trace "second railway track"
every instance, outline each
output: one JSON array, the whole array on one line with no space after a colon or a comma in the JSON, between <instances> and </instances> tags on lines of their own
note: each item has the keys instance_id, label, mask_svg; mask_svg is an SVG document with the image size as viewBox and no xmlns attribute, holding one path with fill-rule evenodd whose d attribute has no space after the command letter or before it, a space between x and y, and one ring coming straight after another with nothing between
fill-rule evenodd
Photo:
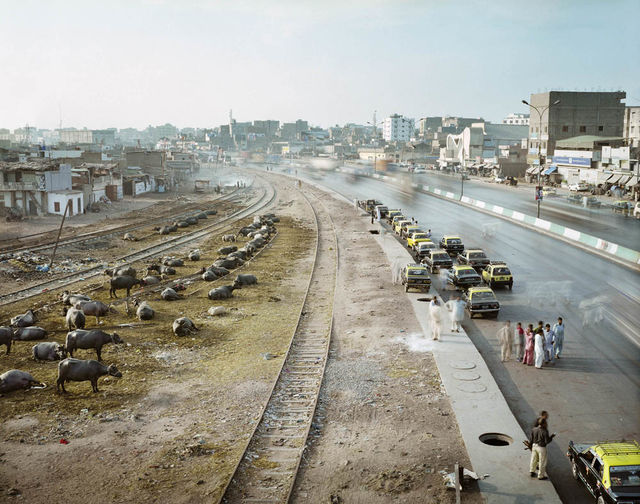
<instances>
[{"instance_id":1,"label":"second railway track","mask_svg":"<svg viewBox=\"0 0 640 504\"><path fill-rule=\"evenodd\" d=\"M302 192L312 210L316 222L317 236L314 262L299 319L282 367L263 412L236 468L226 487L220 503L287 503L290 497L305 448L308 435L314 415L327 361L333 323L333 306L338 265L337 237L331 216L318 199L315 207Z\"/></svg>"}]
</instances>

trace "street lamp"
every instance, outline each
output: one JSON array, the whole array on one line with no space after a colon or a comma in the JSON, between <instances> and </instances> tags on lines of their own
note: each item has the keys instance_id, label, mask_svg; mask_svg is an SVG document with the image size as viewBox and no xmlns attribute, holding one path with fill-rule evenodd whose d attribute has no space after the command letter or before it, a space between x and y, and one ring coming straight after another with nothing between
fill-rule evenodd
<instances>
[{"instance_id":1,"label":"street lamp","mask_svg":"<svg viewBox=\"0 0 640 504\"><path fill-rule=\"evenodd\" d=\"M542 142L542 118L545 112L551 107L559 104L561 100L557 100L544 108L543 108L541 113L539 108L532 105L523 99L522 103L530 107L536 111L539 117L539 126L538 151L538 156L539 166L538 170L537 179L536 191L538 191L540 187L540 180L542 168L541 144ZM542 194L536 194L537 206L537 218L540 218L540 207Z\"/></svg>"},{"instance_id":2,"label":"street lamp","mask_svg":"<svg viewBox=\"0 0 640 504\"><path fill-rule=\"evenodd\" d=\"M376 137L375 139L376 133L376 127L379 125L384 123L384 121L374 122L367 121L367 124L373 126L374 141L377 141ZM374 175L377 171L377 144L374 143Z\"/></svg>"}]
</instances>

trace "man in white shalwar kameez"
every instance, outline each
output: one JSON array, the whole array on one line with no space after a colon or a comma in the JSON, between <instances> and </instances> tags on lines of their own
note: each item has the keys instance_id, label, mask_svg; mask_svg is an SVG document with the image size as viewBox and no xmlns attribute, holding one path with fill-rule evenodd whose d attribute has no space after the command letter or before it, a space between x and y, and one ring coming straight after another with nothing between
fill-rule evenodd
<instances>
[{"instance_id":1,"label":"man in white shalwar kameez","mask_svg":"<svg viewBox=\"0 0 640 504\"><path fill-rule=\"evenodd\" d=\"M534 341L534 364L537 369L542 369L544 361L545 353L545 344L544 335L542 331L535 332Z\"/></svg>"},{"instance_id":2,"label":"man in white shalwar kameez","mask_svg":"<svg viewBox=\"0 0 640 504\"><path fill-rule=\"evenodd\" d=\"M445 306L450 313L451 321L451 332L459 332L461 327L460 323L464 320L464 316L465 302L461 300L458 295L454 295L452 299L447 302Z\"/></svg>"},{"instance_id":3,"label":"man in white shalwar kameez","mask_svg":"<svg viewBox=\"0 0 640 504\"><path fill-rule=\"evenodd\" d=\"M505 362L509 360L511 356L512 348L512 336L510 322L511 321L507 320L505 325L499 330L497 334L498 338L501 348L501 362Z\"/></svg>"},{"instance_id":4,"label":"man in white shalwar kameez","mask_svg":"<svg viewBox=\"0 0 640 504\"><path fill-rule=\"evenodd\" d=\"M440 335L441 321L441 314L442 310L440 304L435 296L431 301L429 306L432 337L433 340L439 340Z\"/></svg>"}]
</instances>

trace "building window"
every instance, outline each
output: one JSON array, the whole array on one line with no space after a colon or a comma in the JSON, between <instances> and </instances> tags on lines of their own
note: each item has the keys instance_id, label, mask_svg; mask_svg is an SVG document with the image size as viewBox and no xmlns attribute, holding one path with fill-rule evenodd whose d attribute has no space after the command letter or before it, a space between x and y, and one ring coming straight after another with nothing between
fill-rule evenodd
<instances>
[{"instance_id":1,"label":"building window","mask_svg":"<svg viewBox=\"0 0 640 504\"><path fill-rule=\"evenodd\" d=\"M603 127L601 124L599 127L598 125L598 131L601 132L602 132L604 128Z\"/></svg>"},{"instance_id":2,"label":"building window","mask_svg":"<svg viewBox=\"0 0 640 504\"><path fill-rule=\"evenodd\" d=\"M568 128L569 130L568 126L564 125L566 126L562 126L562 132L568 132Z\"/></svg>"},{"instance_id":3,"label":"building window","mask_svg":"<svg viewBox=\"0 0 640 504\"><path fill-rule=\"evenodd\" d=\"M56 201L55 203L54 201L54 211L58 213L60 212L60 203Z\"/></svg>"},{"instance_id":4,"label":"building window","mask_svg":"<svg viewBox=\"0 0 640 504\"><path fill-rule=\"evenodd\" d=\"M579 132L584 133L586 132L586 126L580 126L579 128Z\"/></svg>"}]
</instances>

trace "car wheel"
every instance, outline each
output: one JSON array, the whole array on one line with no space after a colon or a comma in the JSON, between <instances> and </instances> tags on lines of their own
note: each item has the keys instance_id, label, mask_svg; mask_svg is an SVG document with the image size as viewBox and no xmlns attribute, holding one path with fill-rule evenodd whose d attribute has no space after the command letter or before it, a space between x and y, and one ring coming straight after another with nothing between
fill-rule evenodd
<instances>
[{"instance_id":1,"label":"car wheel","mask_svg":"<svg viewBox=\"0 0 640 504\"><path fill-rule=\"evenodd\" d=\"M572 459L571 465L571 469L573 478L576 480L580 479L579 478L579 473L577 465L575 461L573 460Z\"/></svg>"}]
</instances>

